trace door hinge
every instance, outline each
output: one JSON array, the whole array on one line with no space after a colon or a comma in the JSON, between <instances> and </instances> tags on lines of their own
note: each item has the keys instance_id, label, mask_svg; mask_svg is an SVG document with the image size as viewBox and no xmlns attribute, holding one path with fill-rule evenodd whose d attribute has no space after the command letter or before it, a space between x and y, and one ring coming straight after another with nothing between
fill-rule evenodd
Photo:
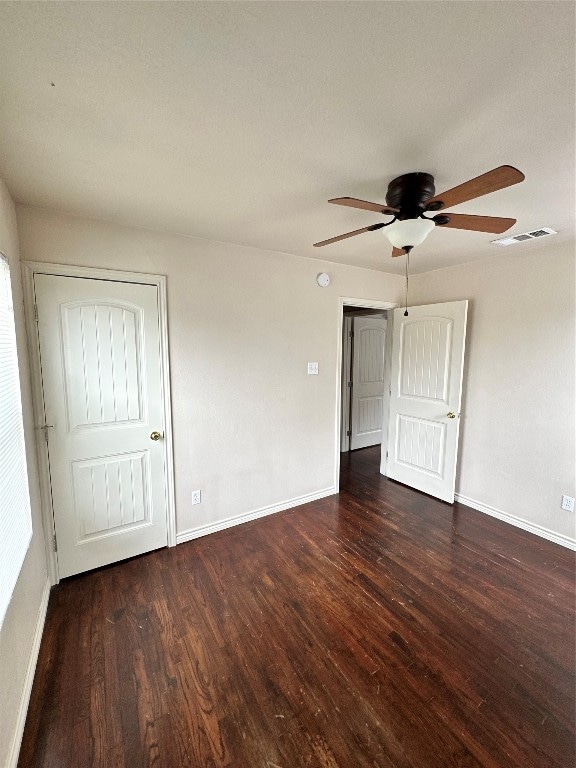
<instances>
[{"instance_id":1,"label":"door hinge","mask_svg":"<svg viewBox=\"0 0 576 768\"><path fill-rule=\"evenodd\" d=\"M350 437L351 437L351 430L348 430L346 433L347 436Z\"/></svg>"},{"instance_id":2,"label":"door hinge","mask_svg":"<svg viewBox=\"0 0 576 768\"><path fill-rule=\"evenodd\" d=\"M54 534L53 537L53 551L56 552L58 551L57 546L57 541L56 534Z\"/></svg>"},{"instance_id":3,"label":"door hinge","mask_svg":"<svg viewBox=\"0 0 576 768\"><path fill-rule=\"evenodd\" d=\"M350 338L354 338L354 331L352 330L350 331L349 332L349 336Z\"/></svg>"},{"instance_id":4,"label":"door hinge","mask_svg":"<svg viewBox=\"0 0 576 768\"><path fill-rule=\"evenodd\" d=\"M350 382L347 382L347 387L350 387L348 388L352 387L352 381L348 381Z\"/></svg>"},{"instance_id":5,"label":"door hinge","mask_svg":"<svg viewBox=\"0 0 576 768\"><path fill-rule=\"evenodd\" d=\"M38 309L37 304L34 304L34 316L35 322L38 322L39 317L38 314Z\"/></svg>"}]
</instances>

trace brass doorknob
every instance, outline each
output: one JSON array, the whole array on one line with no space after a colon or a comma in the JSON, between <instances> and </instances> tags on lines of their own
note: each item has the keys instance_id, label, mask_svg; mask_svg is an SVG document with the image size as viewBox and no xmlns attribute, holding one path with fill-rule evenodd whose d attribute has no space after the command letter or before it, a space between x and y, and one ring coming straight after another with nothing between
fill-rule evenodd
<instances>
[{"instance_id":1,"label":"brass doorknob","mask_svg":"<svg viewBox=\"0 0 576 768\"><path fill-rule=\"evenodd\" d=\"M457 417L456 416L455 413L451 412L449 412L448 411L447 416L449 419L453 419Z\"/></svg>"},{"instance_id":2,"label":"brass doorknob","mask_svg":"<svg viewBox=\"0 0 576 768\"><path fill-rule=\"evenodd\" d=\"M156 441L160 440L162 437L161 433L157 431L153 431L152 433L151 431L150 438L151 440Z\"/></svg>"}]
</instances>

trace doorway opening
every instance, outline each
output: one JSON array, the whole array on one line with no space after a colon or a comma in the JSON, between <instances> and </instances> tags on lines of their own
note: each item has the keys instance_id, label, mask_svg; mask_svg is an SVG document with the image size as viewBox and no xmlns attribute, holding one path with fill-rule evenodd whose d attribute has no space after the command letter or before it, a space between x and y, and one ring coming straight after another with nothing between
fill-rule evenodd
<instances>
[{"instance_id":1,"label":"doorway opening","mask_svg":"<svg viewBox=\"0 0 576 768\"><path fill-rule=\"evenodd\" d=\"M340 453L382 444L385 438L386 370L386 361L388 314L387 310L343 306L341 419L341 436Z\"/></svg>"},{"instance_id":2,"label":"doorway opening","mask_svg":"<svg viewBox=\"0 0 576 768\"><path fill-rule=\"evenodd\" d=\"M389 403L389 383L393 310L398 304L391 302L383 302L340 297L340 329L338 371L338 402L336 414L336 488L340 487L340 461L349 460L354 451L370 448L372 463L375 455L378 459L378 472L385 474L386 457L381 458L381 446L387 443L387 414ZM371 389L380 377L379 390ZM354 378L357 384L355 389Z\"/></svg>"}]
</instances>

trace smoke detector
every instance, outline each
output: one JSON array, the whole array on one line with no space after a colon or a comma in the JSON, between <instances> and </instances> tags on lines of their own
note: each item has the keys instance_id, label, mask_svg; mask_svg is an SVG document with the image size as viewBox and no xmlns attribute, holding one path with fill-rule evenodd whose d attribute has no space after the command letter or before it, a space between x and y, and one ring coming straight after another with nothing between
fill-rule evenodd
<instances>
[{"instance_id":1,"label":"smoke detector","mask_svg":"<svg viewBox=\"0 0 576 768\"><path fill-rule=\"evenodd\" d=\"M554 230L546 227L544 227L514 236L493 240L492 243L502 246L507 246L534 239L545 237L556 234L558 233Z\"/></svg>"}]
</instances>

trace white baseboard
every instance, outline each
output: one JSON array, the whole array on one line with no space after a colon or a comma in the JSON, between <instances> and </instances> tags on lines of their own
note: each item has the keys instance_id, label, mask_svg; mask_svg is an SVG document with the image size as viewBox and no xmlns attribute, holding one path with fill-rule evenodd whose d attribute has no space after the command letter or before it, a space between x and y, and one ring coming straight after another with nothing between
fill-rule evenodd
<instances>
[{"instance_id":1,"label":"white baseboard","mask_svg":"<svg viewBox=\"0 0 576 768\"><path fill-rule=\"evenodd\" d=\"M211 524L207 524L191 529L183 531L177 534L177 544L183 543L221 530L248 522L269 515L282 511L332 495L339 491L333 486L318 492L298 497L283 502L219 521Z\"/></svg>"},{"instance_id":2,"label":"white baseboard","mask_svg":"<svg viewBox=\"0 0 576 768\"><path fill-rule=\"evenodd\" d=\"M551 530L500 510L467 497L460 494L455 494L455 500L486 514L501 520L521 529L558 544L572 550L576 550L576 539L557 533Z\"/></svg>"},{"instance_id":3,"label":"white baseboard","mask_svg":"<svg viewBox=\"0 0 576 768\"><path fill-rule=\"evenodd\" d=\"M51 586L48 578L45 584L38 611L36 625L22 692L12 744L6 768L16 768L18 760L21 744L35 673L44 627Z\"/></svg>"}]
</instances>

